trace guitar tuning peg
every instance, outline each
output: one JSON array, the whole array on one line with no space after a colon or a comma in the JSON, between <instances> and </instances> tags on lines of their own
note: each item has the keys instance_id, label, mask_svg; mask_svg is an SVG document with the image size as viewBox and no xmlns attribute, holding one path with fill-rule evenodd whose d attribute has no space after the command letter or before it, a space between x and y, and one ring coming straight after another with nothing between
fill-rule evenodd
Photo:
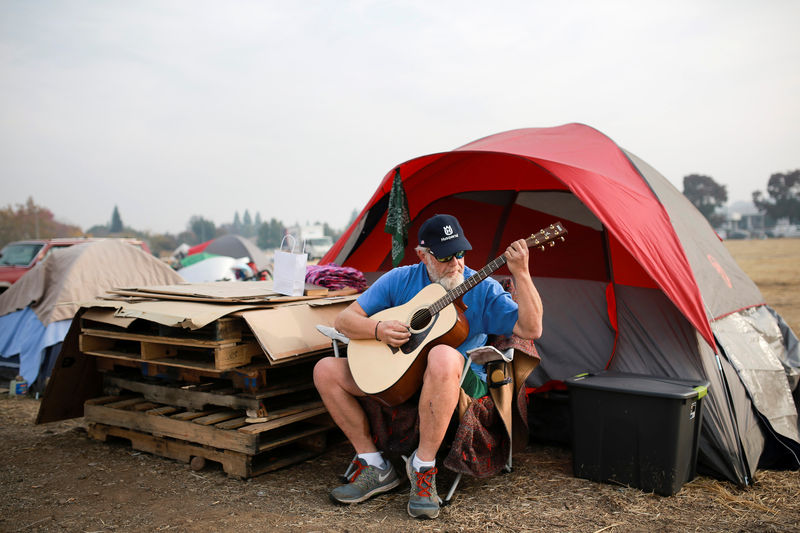
<instances>
[{"instance_id":1,"label":"guitar tuning peg","mask_svg":"<svg viewBox=\"0 0 800 533\"><path fill-rule=\"evenodd\" d=\"M539 249L543 251L545 250L545 246L543 245L542 245L538 248L541 248Z\"/></svg>"},{"instance_id":2,"label":"guitar tuning peg","mask_svg":"<svg viewBox=\"0 0 800 533\"><path fill-rule=\"evenodd\" d=\"M564 242L565 240L566 239L562 236L563 237L560 237L561 242Z\"/></svg>"},{"instance_id":3,"label":"guitar tuning peg","mask_svg":"<svg viewBox=\"0 0 800 533\"><path fill-rule=\"evenodd\" d=\"M549 243L550 247L553 247L555 244L556 243L552 241Z\"/></svg>"}]
</instances>

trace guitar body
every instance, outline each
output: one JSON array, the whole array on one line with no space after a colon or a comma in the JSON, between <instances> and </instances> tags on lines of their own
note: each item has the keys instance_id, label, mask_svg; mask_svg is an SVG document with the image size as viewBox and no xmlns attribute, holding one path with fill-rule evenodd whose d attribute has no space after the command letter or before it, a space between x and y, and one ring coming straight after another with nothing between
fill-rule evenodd
<instances>
[{"instance_id":1,"label":"guitar body","mask_svg":"<svg viewBox=\"0 0 800 533\"><path fill-rule=\"evenodd\" d=\"M456 303L447 306L424 323L412 328L410 340L397 349L375 339L351 340L348 346L348 364L357 386L365 393L372 396L385 405L392 406L402 403L412 396L420 388L427 361L427 355L432 346L439 344L458 346L466 339L470 327ZM383 321L397 320L407 324L415 324L415 314L424 312L426 308L446 294L446 290L439 284L430 284L424 288L407 303L375 313L370 318Z\"/></svg>"}]
</instances>

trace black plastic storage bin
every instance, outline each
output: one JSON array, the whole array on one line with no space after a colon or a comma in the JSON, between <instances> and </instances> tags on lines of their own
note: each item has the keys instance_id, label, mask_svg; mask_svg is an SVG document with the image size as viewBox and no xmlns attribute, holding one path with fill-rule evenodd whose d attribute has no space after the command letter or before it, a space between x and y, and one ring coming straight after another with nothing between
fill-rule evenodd
<instances>
[{"instance_id":1,"label":"black plastic storage bin","mask_svg":"<svg viewBox=\"0 0 800 533\"><path fill-rule=\"evenodd\" d=\"M576 476L596 481L616 482L665 495L675 494L687 481L694 479L697 453L702 420L702 399L707 391L709 381L691 381L608 371L590 375L582 375L566 380L570 396L573 433L573 467Z\"/></svg>"}]
</instances>

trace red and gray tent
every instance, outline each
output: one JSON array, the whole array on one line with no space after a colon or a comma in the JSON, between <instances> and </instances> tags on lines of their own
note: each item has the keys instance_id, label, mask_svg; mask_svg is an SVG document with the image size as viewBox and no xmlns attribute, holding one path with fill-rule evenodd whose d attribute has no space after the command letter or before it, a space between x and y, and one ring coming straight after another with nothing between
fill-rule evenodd
<instances>
[{"instance_id":1,"label":"red and gray tent","mask_svg":"<svg viewBox=\"0 0 800 533\"><path fill-rule=\"evenodd\" d=\"M469 265L478 269L502 253L509 243L559 219L569 231L566 243L532 255L530 268L545 305L544 334L537 343L543 361L529 382L533 386L565 379L579 373L607 369L687 379L710 380L699 454L700 467L746 485L761 461L774 457L800 465L795 456L800 448L796 406L791 391L796 388L800 363L796 338L779 316L766 306L756 284L739 268L705 218L657 171L595 129L577 123L558 127L520 129L488 136L456 149L415 158L390 170L362 212L321 262L353 267L369 274L391 269L391 236L384 231L390 190L398 170L408 201L410 224L403 265L415 262L416 233L421 223L436 212L456 215L473 247L466 258Z\"/></svg>"}]
</instances>

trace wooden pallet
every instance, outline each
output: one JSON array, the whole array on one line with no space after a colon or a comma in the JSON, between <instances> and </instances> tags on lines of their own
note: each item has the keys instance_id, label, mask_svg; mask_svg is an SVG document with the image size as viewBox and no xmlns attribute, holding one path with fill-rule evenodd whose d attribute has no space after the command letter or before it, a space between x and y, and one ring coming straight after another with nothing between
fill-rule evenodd
<instances>
[{"instance_id":1,"label":"wooden pallet","mask_svg":"<svg viewBox=\"0 0 800 533\"><path fill-rule=\"evenodd\" d=\"M241 317L232 315L219 318L203 327L192 330L180 327L172 327L146 320L140 319L135 320L126 327L81 317L81 328L100 330L112 332L120 332L135 333L158 337L183 338L200 339L214 341L239 342L253 338L252 333L245 326Z\"/></svg>"},{"instance_id":2,"label":"wooden pallet","mask_svg":"<svg viewBox=\"0 0 800 533\"><path fill-rule=\"evenodd\" d=\"M84 413L90 437L105 442L109 436L127 439L135 449L190 463L193 457L219 462L227 474L246 478L298 462L325 450L327 433L335 427L324 407L319 401L295 405L267 414L262 422L250 423L242 410L221 408L203 411L196 411L150 401L141 396L106 396L87 401L84 405Z\"/></svg>"},{"instance_id":3,"label":"wooden pallet","mask_svg":"<svg viewBox=\"0 0 800 533\"><path fill-rule=\"evenodd\" d=\"M149 401L194 410L202 410L214 407L223 407L255 412L262 417L274 411L295 403L302 403L319 399L309 372L308 377L300 375L263 388L251 394L243 393L232 387L229 381L218 380L201 383L170 382L163 380L144 381L129 374L107 372L103 374L104 391L108 394L135 393Z\"/></svg>"},{"instance_id":4,"label":"wooden pallet","mask_svg":"<svg viewBox=\"0 0 800 533\"><path fill-rule=\"evenodd\" d=\"M249 455L229 450L217 449L188 442L149 434L123 428L94 423L88 423L87 434L96 441L107 442L111 436L128 440L132 448L141 451L191 464L193 469L198 470L204 468L207 460L219 463L227 474L243 478L249 478L301 462L318 455L325 450L327 443L327 433L325 429L313 428L306 436L293 436L287 440L276 439L274 448L256 455Z\"/></svg>"},{"instance_id":5,"label":"wooden pallet","mask_svg":"<svg viewBox=\"0 0 800 533\"><path fill-rule=\"evenodd\" d=\"M249 364L255 356L264 356L263 351L257 342L242 343L222 341L211 341L202 339L161 337L123 332L113 332L84 328L79 336L79 349L84 353L96 356L141 361L150 361L169 366L178 366L203 367L224 370Z\"/></svg>"},{"instance_id":6,"label":"wooden pallet","mask_svg":"<svg viewBox=\"0 0 800 533\"><path fill-rule=\"evenodd\" d=\"M124 373L134 371L137 376L162 380L169 383L200 384L209 381L225 382L227 387L253 395L259 395L271 390L296 386L299 380L311 383L312 369L319 357L331 354L330 350L313 357L307 357L301 360L274 367L267 362L257 363L225 370L221 370L195 365L181 365L179 361L170 361L167 365L157 361L142 361L137 359L96 356L95 366L101 373Z\"/></svg>"}]
</instances>

